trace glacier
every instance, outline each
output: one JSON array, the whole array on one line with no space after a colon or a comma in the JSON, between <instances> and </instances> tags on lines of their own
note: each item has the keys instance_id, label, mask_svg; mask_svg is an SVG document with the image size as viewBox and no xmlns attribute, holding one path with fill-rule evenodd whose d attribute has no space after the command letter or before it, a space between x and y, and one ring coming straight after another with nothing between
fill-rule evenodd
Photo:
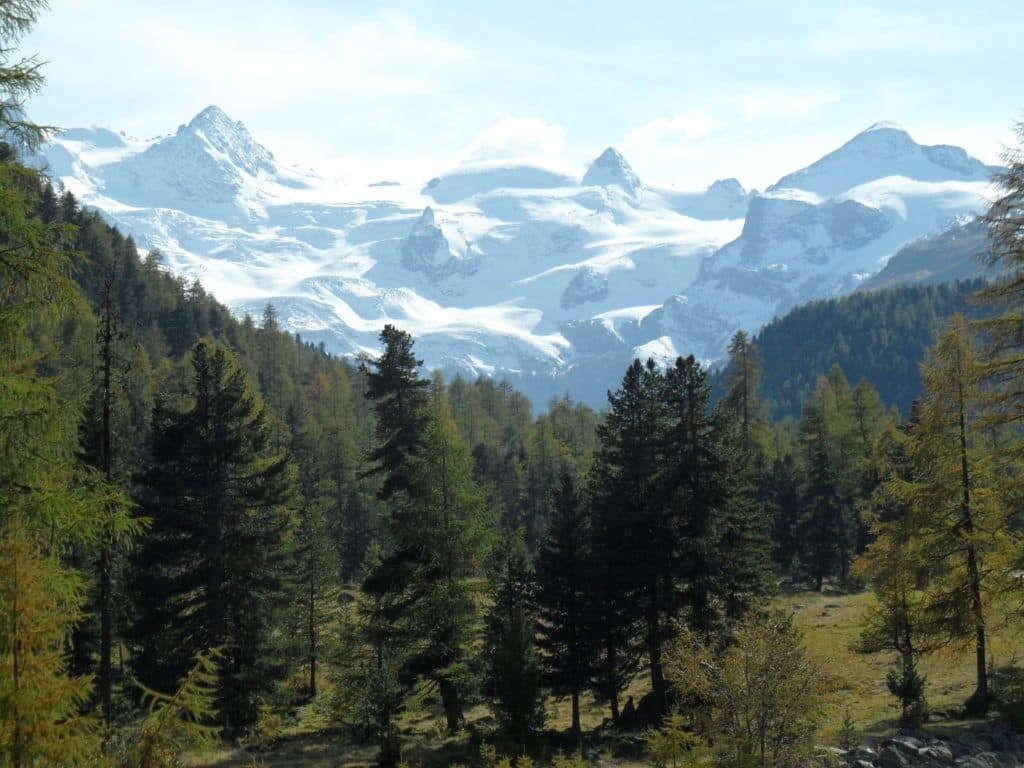
<instances>
[{"instance_id":1,"label":"glacier","mask_svg":"<svg viewBox=\"0 0 1024 768\"><path fill-rule=\"evenodd\" d=\"M763 192L745 190L736 179L723 179L704 189L681 191L645 185L616 148L608 147L578 177L537 166L492 161L463 165L423 182L390 181L358 186L326 180L311 170L283 165L239 123L211 105L169 135L141 141L102 127L72 129L53 139L36 160L54 180L134 238L142 250L159 250L166 268L198 280L236 314L257 316L272 302L284 327L338 355L374 354L381 326L390 322L412 333L426 365L452 375L505 377L539 405L564 394L600 407L634 355L667 362L679 354L693 354L708 364L720 359L735 330L755 331L799 302L848 293L882 269L890 256L908 243L942 231L987 207L993 170L955 146L920 146L900 127L878 123L808 167L789 174Z\"/></svg>"}]
</instances>

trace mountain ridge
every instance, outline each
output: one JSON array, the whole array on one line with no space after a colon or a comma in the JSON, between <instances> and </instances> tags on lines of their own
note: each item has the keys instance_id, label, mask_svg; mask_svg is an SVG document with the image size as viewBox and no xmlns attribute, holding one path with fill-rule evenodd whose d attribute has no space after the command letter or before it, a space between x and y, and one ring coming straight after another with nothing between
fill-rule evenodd
<instances>
[{"instance_id":1,"label":"mountain ridge","mask_svg":"<svg viewBox=\"0 0 1024 768\"><path fill-rule=\"evenodd\" d=\"M617 149L603 150L579 177L527 164L478 163L443 173L421 186L400 183L343 189L316 176L285 168L236 120L210 106L169 136L141 143L105 129L79 129L53 141L43 155L68 189L137 239L142 248L160 250L169 268L199 279L235 312L258 315L267 302L275 303L284 326L345 356L374 350L378 328L389 321L413 333L426 363L454 374L504 376L539 403L565 391L598 406L629 358L650 355L664 363L677 354L693 354L708 363L719 358L735 329L754 331L798 303L852 292L906 244L937 233L981 209L988 168L956 148L918 146L903 129L879 125L762 192L748 191L735 179L724 179L692 194L644 185ZM850 154L864 156L867 141L871 166L850 176Z\"/></svg>"}]
</instances>

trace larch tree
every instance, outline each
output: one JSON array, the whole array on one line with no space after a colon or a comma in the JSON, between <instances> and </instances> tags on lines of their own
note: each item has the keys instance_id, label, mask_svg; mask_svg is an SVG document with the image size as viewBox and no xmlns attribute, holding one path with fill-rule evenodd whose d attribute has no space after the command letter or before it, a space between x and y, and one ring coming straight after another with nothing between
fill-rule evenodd
<instances>
[{"instance_id":1,"label":"larch tree","mask_svg":"<svg viewBox=\"0 0 1024 768\"><path fill-rule=\"evenodd\" d=\"M71 227L41 216L47 202L46 185L36 172L17 165L11 146L0 144L0 549L0 743L0 762L20 767L73 763L95 746L78 711L90 695L91 679L68 676L64 647L80 613L82 593L81 577L61 560L71 550L93 547L99 541L108 510L127 506L123 497L76 460L80 405L61 396L56 381L43 371L59 349L39 342L49 334L40 333L77 305L75 286L68 277L73 260ZM0 4L0 130L9 138L31 148L46 132L23 117L24 100L43 84L36 59L16 58L17 42L31 27L46 3L28 0Z\"/></svg>"},{"instance_id":2,"label":"larch tree","mask_svg":"<svg viewBox=\"0 0 1024 768\"><path fill-rule=\"evenodd\" d=\"M1010 522L1003 479L983 412L986 401L983 373L967 322L957 314L948 330L936 343L927 362L921 366L924 394L909 433L913 466L912 480L901 489L916 518L916 540L929 567L928 580L924 599L930 627L946 642L973 645L976 665L976 688L966 704L972 713L985 713L991 702L987 670L987 639L993 599L1008 587L1017 546Z\"/></svg>"}]
</instances>

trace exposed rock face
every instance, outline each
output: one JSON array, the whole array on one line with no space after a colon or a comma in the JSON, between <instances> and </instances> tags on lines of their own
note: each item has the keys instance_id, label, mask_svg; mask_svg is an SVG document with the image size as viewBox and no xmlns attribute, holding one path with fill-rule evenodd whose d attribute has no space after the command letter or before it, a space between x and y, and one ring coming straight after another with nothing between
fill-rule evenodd
<instances>
[{"instance_id":1,"label":"exposed rock face","mask_svg":"<svg viewBox=\"0 0 1024 768\"><path fill-rule=\"evenodd\" d=\"M829 750L852 768L943 768L955 766L965 768L1014 768L1024 765L1024 735L999 724L976 724L954 735L940 735L921 733L905 733L883 740L874 748L862 746L848 751Z\"/></svg>"}]
</instances>

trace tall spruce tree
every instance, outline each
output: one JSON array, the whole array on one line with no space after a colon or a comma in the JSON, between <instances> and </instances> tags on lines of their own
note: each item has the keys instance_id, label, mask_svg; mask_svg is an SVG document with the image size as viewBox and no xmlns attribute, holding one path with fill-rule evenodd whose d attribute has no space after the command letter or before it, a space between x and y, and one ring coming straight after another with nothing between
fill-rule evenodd
<instances>
[{"instance_id":1,"label":"tall spruce tree","mask_svg":"<svg viewBox=\"0 0 1024 768\"><path fill-rule=\"evenodd\" d=\"M410 643L405 663L409 671L432 679L439 687L448 729L454 733L463 721L462 703L469 675L468 652L475 608L466 581L479 557L483 500L472 478L472 465L467 448L456 437L440 380L433 387L416 373L421 363L413 354L411 336L388 325L381 334L384 351L367 372L367 392L377 416L377 447L370 453L374 472L383 475L379 498L388 502L386 525L392 547L366 579L364 589L375 594L402 598L393 617L395 635L404 635Z\"/></svg>"},{"instance_id":2,"label":"tall spruce tree","mask_svg":"<svg viewBox=\"0 0 1024 768\"><path fill-rule=\"evenodd\" d=\"M724 493L715 522L714 572L726 619L732 621L740 618L751 604L770 591L770 569L771 546L768 515L762 488L766 482L768 430L763 406L757 394L761 375L761 359L756 347L741 330L735 334L729 347L730 356L725 379L726 391L714 414L716 429L706 442L711 453L718 452L721 457L717 472L720 494ZM709 479L713 477L714 467L708 467Z\"/></svg>"},{"instance_id":3,"label":"tall spruce tree","mask_svg":"<svg viewBox=\"0 0 1024 768\"><path fill-rule=\"evenodd\" d=\"M800 428L800 445L806 474L803 495L804 512L797 524L798 535L802 543L800 558L801 567L816 589L820 590L826 578L837 576L843 582L847 581L850 566L856 551L859 526L856 507L860 475L860 455L857 451L855 425L851 416L849 386L841 370L836 365L826 377L821 377L810 399L805 403Z\"/></svg>"},{"instance_id":4,"label":"tall spruce tree","mask_svg":"<svg viewBox=\"0 0 1024 768\"><path fill-rule=\"evenodd\" d=\"M400 546L415 547L420 554L411 571L412 620L419 642L409 661L412 669L438 684L449 733L455 733L463 721L463 704L470 682L469 656L477 610L467 579L474 573L481 558L484 528L484 499L472 479L472 463L467 448L456 436L440 388L436 388L435 410L423 438L424 450L411 461L408 491L403 501L405 525L395 531Z\"/></svg>"},{"instance_id":5,"label":"tall spruce tree","mask_svg":"<svg viewBox=\"0 0 1024 768\"><path fill-rule=\"evenodd\" d=\"M534 618L531 612L533 598L534 578L521 530L505 530L496 543L488 567L488 587L492 603L485 620L485 637L486 689L502 731L517 751L524 753L533 746L533 741L543 726L545 717L540 662L534 643Z\"/></svg>"},{"instance_id":6,"label":"tall spruce tree","mask_svg":"<svg viewBox=\"0 0 1024 768\"><path fill-rule=\"evenodd\" d=\"M618 720L618 696L636 659L636 626L642 621L646 629L644 651L649 655L660 647L661 607L661 575L673 572L667 558L671 556L674 538L654 528L663 522L658 500L659 443L662 433L661 376L652 360L645 365L636 359L627 370L619 389L608 394L610 408L598 429L599 441L590 480L589 494L592 501L593 554L599 570L594 579L599 591L596 614L598 622L596 629L605 646L599 688L611 703L613 720ZM664 698L665 686L658 664L651 664L652 687Z\"/></svg>"},{"instance_id":7,"label":"tall spruce tree","mask_svg":"<svg viewBox=\"0 0 1024 768\"><path fill-rule=\"evenodd\" d=\"M591 630L590 534L587 516L573 478L567 470L562 471L558 487L553 494L551 515L546 536L538 554L536 569L536 602L538 618L538 645L543 653L542 664L546 683L556 695L569 695L571 703L571 733L578 743L581 737L580 698L596 671L595 660L598 648Z\"/></svg>"},{"instance_id":8,"label":"tall spruce tree","mask_svg":"<svg viewBox=\"0 0 1024 768\"><path fill-rule=\"evenodd\" d=\"M258 700L281 675L280 660L270 650L270 635L286 597L284 574L292 528L292 480L288 456L271 452L264 407L231 352L213 342L203 339L193 347L190 362L192 381L180 404L165 396L155 411L152 465L145 479L147 494L145 509L153 521L151 532L135 554L134 598L136 619L133 629L135 669L142 683L156 690L173 690L177 680L185 675L198 651L221 649L219 709L225 728L238 727L254 720Z\"/></svg>"}]
</instances>

